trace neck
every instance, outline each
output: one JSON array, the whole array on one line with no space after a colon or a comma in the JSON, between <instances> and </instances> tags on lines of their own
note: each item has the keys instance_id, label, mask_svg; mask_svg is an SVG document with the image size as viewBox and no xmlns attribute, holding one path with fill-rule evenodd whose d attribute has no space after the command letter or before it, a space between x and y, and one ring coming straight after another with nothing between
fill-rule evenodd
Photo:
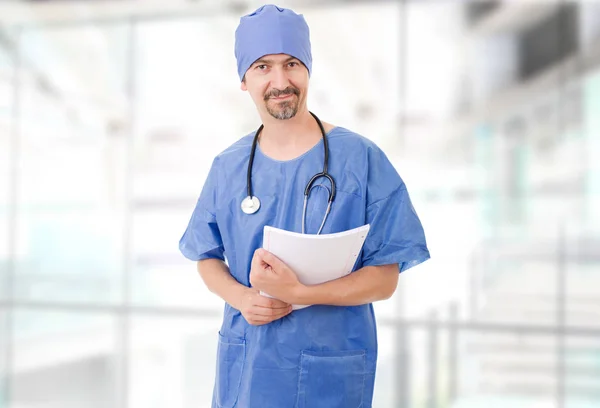
<instances>
[{"instance_id":1,"label":"neck","mask_svg":"<svg viewBox=\"0 0 600 408\"><path fill-rule=\"evenodd\" d=\"M259 138L262 144L266 143L284 148L289 147L300 147L314 144L316 139L321 138L321 132L317 123L308 110L306 108L298 110L297 114L292 119L283 120L275 119L267 113L262 119L264 127Z\"/></svg>"}]
</instances>

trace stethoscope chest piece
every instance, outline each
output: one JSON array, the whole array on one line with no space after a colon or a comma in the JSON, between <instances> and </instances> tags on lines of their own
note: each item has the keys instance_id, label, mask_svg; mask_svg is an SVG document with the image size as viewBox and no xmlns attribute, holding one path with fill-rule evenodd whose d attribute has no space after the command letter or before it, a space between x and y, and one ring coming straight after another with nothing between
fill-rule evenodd
<instances>
[{"instance_id":1,"label":"stethoscope chest piece","mask_svg":"<svg viewBox=\"0 0 600 408\"><path fill-rule=\"evenodd\" d=\"M252 214L256 213L259 209L260 207L260 203L259 199L255 196L253 197L248 196L242 201L241 206L241 208L244 213L248 214Z\"/></svg>"}]
</instances>

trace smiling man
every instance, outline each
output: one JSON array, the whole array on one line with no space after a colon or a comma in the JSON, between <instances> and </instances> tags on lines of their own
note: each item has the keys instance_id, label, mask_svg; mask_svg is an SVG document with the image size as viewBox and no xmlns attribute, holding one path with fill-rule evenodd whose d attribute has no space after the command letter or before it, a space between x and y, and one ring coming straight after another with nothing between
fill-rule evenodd
<instances>
[{"instance_id":1,"label":"smiling man","mask_svg":"<svg viewBox=\"0 0 600 408\"><path fill-rule=\"evenodd\" d=\"M197 261L198 270L207 287L225 301L223 322L219 334L216 376L212 408L371 408L377 359L377 331L372 303L389 298L397 288L398 274L428 259L429 255L422 225L413 207L405 184L381 149L368 139L342 127L323 122L307 108L307 97L312 66L311 44L305 19L291 10L269 5L241 18L235 37L235 52L241 89L249 93L263 122L257 131L246 135L215 158L189 223L180 241L180 250L189 259ZM299 282L294 271L273 255L261 249L263 227L267 225L291 231L309 233L334 233L358 227L370 223L370 230L353 272L345 277L318 285L307 286ZM312 305L292 312L291 304ZM309 203L304 206L304 194L309 185ZM261 290L275 297L270 298L259 295Z\"/></svg>"}]
</instances>

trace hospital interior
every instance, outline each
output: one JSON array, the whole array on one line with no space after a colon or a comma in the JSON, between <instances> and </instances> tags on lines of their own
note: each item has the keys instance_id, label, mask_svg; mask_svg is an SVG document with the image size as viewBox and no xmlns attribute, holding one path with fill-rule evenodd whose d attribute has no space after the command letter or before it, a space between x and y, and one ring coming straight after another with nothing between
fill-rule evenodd
<instances>
[{"instance_id":1,"label":"hospital interior","mask_svg":"<svg viewBox=\"0 0 600 408\"><path fill-rule=\"evenodd\" d=\"M357 132L380 145L403 178L424 228L432 259L401 274L394 297L374 304L378 328L379 355L373 406L379 408L600 408L600 1L282 0L277 4L303 14L310 26L313 62L307 106L324 120ZM177 247L214 156L259 126L260 119L249 96L240 90L234 54L234 32L240 18L264 3L252 0L17 0L0 2L0 408L210 408L215 372L217 338L224 302L205 287L193 263L182 256Z\"/></svg>"}]
</instances>

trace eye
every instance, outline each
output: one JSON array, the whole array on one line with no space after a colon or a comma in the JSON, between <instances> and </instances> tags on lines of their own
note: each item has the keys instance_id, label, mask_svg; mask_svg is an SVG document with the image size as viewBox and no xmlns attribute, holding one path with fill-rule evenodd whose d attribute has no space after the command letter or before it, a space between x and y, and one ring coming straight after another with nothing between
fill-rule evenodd
<instances>
[{"instance_id":1,"label":"eye","mask_svg":"<svg viewBox=\"0 0 600 408\"><path fill-rule=\"evenodd\" d=\"M259 64L261 65L257 65L256 68L256 69L261 70L263 70L267 68L268 67L264 64Z\"/></svg>"},{"instance_id":2,"label":"eye","mask_svg":"<svg viewBox=\"0 0 600 408\"><path fill-rule=\"evenodd\" d=\"M300 64L296 61L292 61L287 64L291 67L294 67Z\"/></svg>"}]
</instances>

